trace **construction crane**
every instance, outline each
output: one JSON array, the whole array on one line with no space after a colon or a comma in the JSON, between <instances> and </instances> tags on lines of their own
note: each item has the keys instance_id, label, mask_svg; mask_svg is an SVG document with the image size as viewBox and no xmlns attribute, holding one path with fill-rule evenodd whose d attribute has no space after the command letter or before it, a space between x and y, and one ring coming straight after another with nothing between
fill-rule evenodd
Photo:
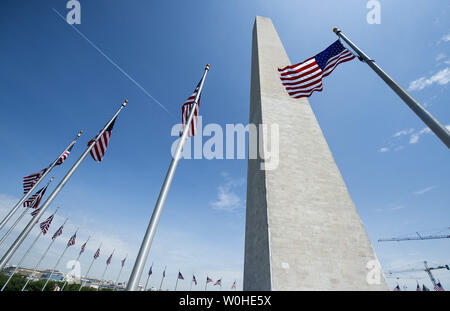
<instances>
[{"instance_id":1,"label":"construction crane","mask_svg":"<svg viewBox=\"0 0 450 311\"><path fill-rule=\"evenodd\" d=\"M434 287L436 287L437 283L431 271L431 270L435 270L444 269L450 270L450 269L449 265L446 265L434 267L429 267L426 260L425 262L424 260L424 269L410 269L406 270L392 271L388 272L389 274L390 275L400 273L411 272L426 271Z\"/></svg>"},{"instance_id":2,"label":"construction crane","mask_svg":"<svg viewBox=\"0 0 450 311\"><path fill-rule=\"evenodd\" d=\"M395 241L418 240L422 240L439 239L450 238L450 234L432 235L422 235L418 232L416 232L417 236L401 238L395 238L383 239L379 239L378 242ZM450 227L448 228L449 230L450 228Z\"/></svg>"}]
</instances>

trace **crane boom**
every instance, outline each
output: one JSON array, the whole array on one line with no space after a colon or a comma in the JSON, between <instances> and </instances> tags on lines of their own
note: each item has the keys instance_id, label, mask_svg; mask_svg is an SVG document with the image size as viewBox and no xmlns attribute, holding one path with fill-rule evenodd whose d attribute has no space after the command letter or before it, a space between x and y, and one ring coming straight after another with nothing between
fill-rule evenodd
<instances>
[{"instance_id":1,"label":"crane boom","mask_svg":"<svg viewBox=\"0 0 450 311\"><path fill-rule=\"evenodd\" d=\"M429 267L426 261L424 261L424 269L412 269L393 271L388 271L389 275L391 275L395 273L416 272L421 271L425 271L428 275L434 287L437 284L435 279L431 272L431 270L445 269L450 270L450 269L449 265L443 265L435 267Z\"/></svg>"},{"instance_id":2,"label":"crane boom","mask_svg":"<svg viewBox=\"0 0 450 311\"><path fill-rule=\"evenodd\" d=\"M418 236L416 237L412 237L398 238L380 239L379 238L378 242L395 241L418 240L422 240L439 239L450 238L450 234L442 235L434 235L422 236L418 233L417 232Z\"/></svg>"}]
</instances>

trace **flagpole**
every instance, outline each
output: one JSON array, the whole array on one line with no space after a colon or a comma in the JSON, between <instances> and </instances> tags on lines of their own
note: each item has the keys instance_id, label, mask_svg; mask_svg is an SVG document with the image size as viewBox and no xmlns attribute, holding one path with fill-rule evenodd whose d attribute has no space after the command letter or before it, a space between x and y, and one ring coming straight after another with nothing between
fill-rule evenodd
<instances>
[{"instance_id":1,"label":"flagpole","mask_svg":"<svg viewBox=\"0 0 450 311\"><path fill-rule=\"evenodd\" d=\"M80 281L81 281L80 284L81 282L79 290L80 292L81 290L84 285L83 283L86 283L82 281L82 279L87 277L89 272L90 272L90 270L96 258L95 259L95 255L94 253L94 257L85 275ZM100 243L100 245L98 249L100 249L102 245L102 243Z\"/></svg>"},{"instance_id":2,"label":"flagpole","mask_svg":"<svg viewBox=\"0 0 450 311\"><path fill-rule=\"evenodd\" d=\"M75 260L77 262L78 262L80 257L84 252L81 252L80 250L80 252ZM61 291L63 291L65 286L66 286L67 282L67 280L65 280L61 289ZM83 244L87 244L88 240L89 242L90 236L88 236L88 238L86 242ZM75 265L73 265L72 268L73 269Z\"/></svg>"},{"instance_id":3,"label":"flagpole","mask_svg":"<svg viewBox=\"0 0 450 311\"><path fill-rule=\"evenodd\" d=\"M139 283L142 272L145 265L152 242L166 198L177 166L186 137L190 130L190 125L192 121L204 83L207 73L211 66L207 64L197 93L186 125L183 130L183 133L179 141L173 158L171 162L164 181L151 218L150 222L148 226L137 257L127 286L127 291L135 291Z\"/></svg>"},{"instance_id":4,"label":"flagpole","mask_svg":"<svg viewBox=\"0 0 450 311\"><path fill-rule=\"evenodd\" d=\"M100 281L101 279L99 287L98 286L97 291L102 287L103 283L103 279L109 265L108 261L107 259L107 263L104 271L102 275ZM114 254L115 250L114 248L112 253L108 259Z\"/></svg>"},{"instance_id":5,"label":"flagpole","mask_svg":"<svg viewBox=\"0 0 450 311\"><path fill-rule=\"evenodd\" d=\"M176 291L178 281L179 277L179 273L177 276L174 292L175 291ZM179 272L180 274L180 269Z\"/></svg>"},{"instance_id":6,"label":"flagpole","mask_svg":"<svg viewBox=\"0 0 450 311\"><path fill-rule=\"evenodd\" d=\"M192 277L190 287L190 292L192 289L193 279ZM194 275L193 274L193 276L194 276Z\"/></svg>"},{"instance_id":7,"label":"flagpole","mask_svg":"<svg viewBox=\"0 0 450 311\"><path fill-rule=\"evenodd\" d=\"M116 285L115 290L117 290L117 286L119 278L123 269L123 265L121 265L121 268L118 275L115 283ZM126 254L125 260L127 259L127 255Z\"/></svg>"},{"instance_id":8,"label":"flagpole","mask_svg":"<svg viewBox=\"0 0 450 311\"><path fill-rule=\"evenodd\" d=\"M66 151L70 149L76 142L83 132L84 131L80 131L76 136L74 139L58 157L46 170L43 174L27 193L26 193L4 218L1 222L0 225L0 231L9 220L12 216L19 208L25 201L28 197L36 188L43 179L47 176L54 167L60 158L60 157L64 155Z\"/></svg>"},{"instance_id":9,"label":"flagpole","mask_svg":"<svg viewBox=\"0 0 450 311\"><path fill-rule=\"evenodd\" d=\"M208 275L206 280L205 287L205 292L207 289L208 279Z\"/></svg>"},{"instance_id":10,"label":"flagpole","mask_svg":"<svg viewBox=\"0 0 450 311\"><path fill-rule=\"evenodd\" d=\"M399 96L420 119L427 125L430 130L434 132L439 139L450 149L450 131L446 128L436 119L409 94L376 64L375 61L368 56L361 50L337 28L332 29L340 39L341 38L358 54L361 60L368 64L379 77Z\"/></svg>"},{"instance_id":11,"label":"flagpole","mask_svg":"<svg viewBox=\"0 0 450 311\"><path fill-rule=\"evenodd\" d=\"M14 223L9 229L3 236L0 240L0 245L2 244L12 231L24 216L29 210L32 207L30 206L28 207L26 207L24 211L22 213L16 220ZM50 180L47 184L46 187L51 183L54 178L54 176L52 176ZM38 208L37 206L36 208Z\"/></svg>"},{"instance_id":12,"label":"flagpole","mask_svg":"<svg viewBox=\"0 0 450 311\"><path fill-rule=\"evenodd\" d=\"M30 221L0 261L0 270L3 269L6 263L11 257L24 240L31 230L37 219L42 215L74 173L79 166L109 126L115 119L124 107L126 106L127 100L124 101L124 102L115 114L96 137L86 150L80 157L54 190L47 199L37 214Z\"/></svg>"},{"instance_id":13,"label":"flagpole","mask_svg":"<svg viewBox=\"0 0 450 311\"><path fill-rule=\"evenodd\" d=\"M3 286L1 289L3 292L7 285L18 270L20 266L26 257L40 237L42 234L42 232L41 229L39 233L31 245L26 252L17 265L15 269Z\"/></svg>"},{"instance_id":14,"label":"flagpole","mask_svg":"<svg viewBox=\"0 0 450 311\"><path fill-rule=\"evenodd\" d=\"M41 291L45 291L44 290L53 274L53 273L57 267L60 261L64 255L67 250L69 246L70 245L66 245L66 246L63 252L58 259L50 274L41 290ZM75 236L78 230L78 228L77 227L75 234Z\"/></svg>"},{"instance_id":15,"label":"flagpole","mask_svg":"<svg viewBox=\"0 0 450 311\"><path fill-rule=\"evenodd\" d=\"M30 280L34 275L35 272L51 247L56 240L57 237L55 237L51 242L47 249L46 250L43 254L38 262L34 268L29 278L28 278L21 291L25 291L26 288ZM69 218L66 218L62 226L64 226L68 219Z\"/></svg>"},{"instance_id":16,"label":"flagpole","mask_svg":"<svg viewBox=\"0 0 450 311\"><path fill-rule=\"evenodd\" d=\"M165 277L166 265L163 273L163 275L160 285L159 290L161 290L163 282L163 281Z\"/></svg>"}]
</instances>

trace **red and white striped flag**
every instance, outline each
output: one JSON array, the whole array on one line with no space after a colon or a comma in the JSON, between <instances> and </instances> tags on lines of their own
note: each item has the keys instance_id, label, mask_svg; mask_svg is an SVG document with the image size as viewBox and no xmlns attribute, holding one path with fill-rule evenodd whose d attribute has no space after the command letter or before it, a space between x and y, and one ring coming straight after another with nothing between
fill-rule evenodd
<instances>
[{"instance_id":1,"label":"red and white striped flag","mask_svg":"<svg viewBox=\"0 0 450 311\"><path fill-rule=\"evenodd\" d=\"M126 259L125 257L121 262L121 266L123 267L125 263Z\"/></svg>"},{"instance_id":2,"label":"red and white striped flag","mask_svg":"<svg viewBox=\"0 0 450 311\"><path fill-rule=\"evenodd\" d=\"M75 244L76 236L76 232L69 240L67 244L67 247L69 247Z\"/></svg>"},{"instance_id":3,"label":"red and white striped flag","mask_svg":"<svg viewBox=\"0 0 450 311\"><path fill-rule=\"evenodd\" d=\"M100 249L99 247L94 255L94 259L97 259L100 255Z\"/></svg>"},{"instance_id":4,"label":"red and white striped flag","mask_svg":"<svg viewBox=\"0 0 450 311\"><path fill-rule=\"evenodd\" d=\"M392 290L395 291L401 291L400 286L398 285Z\"/></svg>"},{"instance_id":5,"label":"red and white striped flag","mask_svg":"<svg viewBox=\"0 0 450 311\"><path fill-rule=\"evenodd\" d=\"M236 281L234 281L232 285L231 289L236 289Z\"/></svg>"},{"instance_id":6,"label":"red and white striped flag","mask_svg":"<svg viewBox=\"0 0 450 311\"><path fill-rule=\"evenodd\" d=\"M60 165L66 160L70 153L74 145L72 145L69 149L64 152L63 155L60 156L55 165Z\"/></svg>"},{"instance_id":7,"label":"red and white striped flag","mask_svg":"<svg viewBox=\"0 0 450 311\"><path fill-rule=\"evenodd\" d=\"M47 184L47 185L39 190L33 195L26 200L23 205L25 206L23 207L30 207L34 209L37 209L47 188L49 184Z\"/></svg>"},{"instance_id":8,"label":"red and white striped flag","mask_svg":"<svg viewBox=\"0 0 450 311\"><path fill-rule=\"evenodd\" d=\"M108 266L111 262L111 258L112 260L113 252L108 258L106 262L106 263Z\"/></svg>"},{"instance_id":9,"label":"red and white striped flag","mask_svg":"<svg viewBox=\"0 0 450 311\"><path fill-rule=\"evenodd\" d=\"M195 275L193 275L193 276L192 282L196 283L194 284L197 285L197 281L195 277Z\"/></svg>"},{"instance_id":10,"label":"red and white striped flag","mask_svg":"<svg viewBox=\"0 0 450 311\"><path fill-rule=\"evenodd\" d=\"M34 185L41 177L45 172L48 169L46 168L37 173L36 173L23 177L23 182L24 194L26 194Z\"/></svg>"},{"instance_id":11,"label":"red and white striped flag","mask_svg":"<svg viewBox=\"0 0 450 311\"><path fill-rule=\"evenodd\" d=\"M439 281L435 286L434 289L436 291L444 291L444 290L441 284L440 283Z\"/></svg>"},{"instance_id":12,"label":"red and white striped flag","mask_svg":"<svg viewBox=\"0 0 450 311\"><path fill-rule=\"evenodd\" d=\"M114 118L114 119L110 125L98 140L94 147L91 149L90 153L92 157L95 161L100 163L102 160L104 156L109 142L116 118ZM89 141L88 146L90 146L95 140L96 139L91 139L93 140Z\"/></svg>"},{"instance_id":13,"label":"red and white striped flag","mask_svg":"<svg viewBox=\"0 0 450 311\"><path fill-rule=\"evenodd\" d=\"M44 221L40 224L40 227L43 234L44 235L46 234L53 219L54 215L52 215L49 217Z\"/></svg>"},{"instance_id":14,"label":"red and white striped flag","mask_svg":"<svg viewBox=\"0 0 450 311\"><path fill-rule=\"evenodd\" d=\"M325 50L301 63L287 66L281 69L278 69L282 83L290 96L294 98L309 97L315 91L321 92L323 89L322 79L327 76L341 63L349 61L355 58L355 57L349 50L345 48L339 40L337 40Z\"/></svg>"},{"instance_id":15,"label":"red and white striped flag","mask_svg":"<svg viewBox=\"0 0 450 311\"><path fill-rule=\"evenodd\" d=\"M213 282L213 280L207 276L206 284L207 283Z\"/></svg>"},{"instance_id":16,"label":"red and white striped flag","mask_svg":"<svg viewBox=\"0 0 450 311\"><path fill-rule=\"evenodd\" d=\"M214 286L217 285L221 286L221 279L217 280L214 284Z\"/></svg>"},{"instance_id":17,"label":"red and white striped flag","mask_svg":"<svg viewBox=\"0 0 450 311\"><path fill-rule=\"evenodd\" d=\"M152 273L152 267L151 265L148 275L150 276Z\"/></svg>"},{"instance_id":18,"label":"red and white striped flag","mask_svg":"<svg viewBox=\"0 0 450 311\"><path fill-rule=\"evenodd\" d=\"M64 225L62 225L54 234L52 237L52 240L54 240L54 239L62 234L62 232Z\"/></svg>"},{"instance_id":19,"label":"red and white striped flag","mask_svg":"<svg viewBox=\"0 0 450 311\"><path fill-rule=\"evenodd\" d=\"M195 97L196 97L199 90L200 84L202 82L199 82L196 88L193 93L186 101L182 106L182 129L184 130L185 127L192 109L194 105ZM200 102L200 95L194 112L193 120L192 120L190 128L188 132L188 137L189 137L196 134L197 123L198 119L198 114Z\"/></svg>"},{"instance_id":20,"label":"red and white striped flag","mask_svg":"<svg viewBox=\"0 0 450 311\"><path fill-rule=\"evenodd\" d=\"M79 254L82 254L85 250L85 249L87 242L85 242L82 246Z\"/></svg>"}]
</instances>

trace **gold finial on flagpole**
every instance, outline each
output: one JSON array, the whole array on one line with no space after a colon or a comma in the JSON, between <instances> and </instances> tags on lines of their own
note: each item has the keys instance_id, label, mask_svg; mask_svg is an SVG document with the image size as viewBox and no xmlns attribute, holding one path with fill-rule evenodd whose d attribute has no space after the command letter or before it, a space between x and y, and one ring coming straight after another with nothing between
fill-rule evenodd
<instances>
[{"instance_id":1,"label":"gold finial on flagpole","mask_svg":"<svg viewBox=\"0 0 450 311\"><path fill-rule=\"evenodd\" d=\"M337 33L340 32L339 28L335 27L333 28L333 32Z\"/></svg>"},{"instance_id":2,"label":"gold finial on flagpole","mask_svg":"<svg viewBox=\"0 0 450 311\"><path fill-rule=\"evenodd\" d=\"M210 69L210 64L207 64L205 69L208 70Z\"/></svg>"}]
</instances>

